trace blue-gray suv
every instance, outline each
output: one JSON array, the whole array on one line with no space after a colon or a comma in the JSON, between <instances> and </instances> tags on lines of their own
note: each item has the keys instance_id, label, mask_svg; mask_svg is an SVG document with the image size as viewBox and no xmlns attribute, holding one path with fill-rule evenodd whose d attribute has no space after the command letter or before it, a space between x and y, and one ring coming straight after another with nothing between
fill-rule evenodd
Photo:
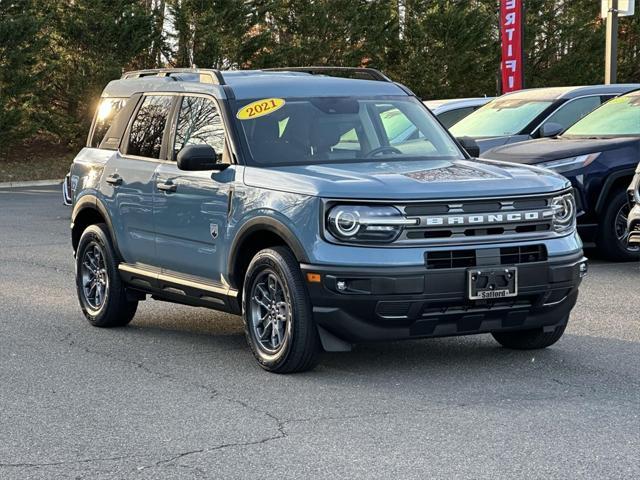
<instances>
[{"instance_id":1,"label":"blue-gray suv","mask_svg":"<svg viewBox=\"0 0 640 480\"><path fill-rule=\"evenodd\" d=\"M559 175L530 166L472 159L410 90L373 69L343 69L326 67L262 71L224 71L197 69L165 69L130 72L105 87L86 145L74 160L67 185L72 199L72 240L76 261L76 282L80 305L90 324L101 327L125 326L133 319L139 302L147 297L242 315L248 342L259 364L267 370L281 373L307 370L316 365L321 351L348 351L356 343L402 339L489 333L504 347L519 349L545 348L562 336L587 267L575 222L575 205L569 182Z\"/></svg>"}]
</instances>

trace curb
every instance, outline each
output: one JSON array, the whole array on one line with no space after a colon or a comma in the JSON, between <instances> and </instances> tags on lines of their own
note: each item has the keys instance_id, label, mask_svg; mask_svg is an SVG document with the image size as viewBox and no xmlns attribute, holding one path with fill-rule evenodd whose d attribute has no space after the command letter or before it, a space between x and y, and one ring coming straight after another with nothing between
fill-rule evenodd
<instances>
[{"instance_id":1,"label":"curb","mask_svg":"<svg viewBox=\"0 0 640 480\"><path fill-rule=\"evenodd\" d=\"M5 182L0 182L0 189L13 188L25 187L44 186L48 186L59 185L63 183L64 179L57 179L55 180L47 180L27 181Z\"/></svg>"}]
</instances>

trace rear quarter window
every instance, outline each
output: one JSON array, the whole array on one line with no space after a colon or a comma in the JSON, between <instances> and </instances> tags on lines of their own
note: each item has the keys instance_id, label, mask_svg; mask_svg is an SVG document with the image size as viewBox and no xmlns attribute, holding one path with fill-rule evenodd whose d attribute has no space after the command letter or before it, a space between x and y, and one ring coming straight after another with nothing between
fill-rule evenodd
<instances>
[{"instance_id":1,"label":"rear quarter window","mask_svg":"<svg viewBox=\"0 0 640 480\"><path fill-rule=\"evenodd\" d=\"M102 98L99 103L94 116L93 128L90 134L89 142L89 146L95 148L99 148L107 132L113 123L117 116L124 108L127 102L127 98L114 98Z\"/></svg>"}]
</instances>

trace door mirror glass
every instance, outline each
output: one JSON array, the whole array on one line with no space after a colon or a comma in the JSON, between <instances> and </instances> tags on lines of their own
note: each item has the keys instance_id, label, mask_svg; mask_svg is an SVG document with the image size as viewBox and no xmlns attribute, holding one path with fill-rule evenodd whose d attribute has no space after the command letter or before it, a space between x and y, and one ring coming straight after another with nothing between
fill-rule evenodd
<instances>
[{"instance_id":1,"label":"door mirror glass","mask_svg":"<svg viewBox=\"0 0 640 480\"><path fill-rule=\"evenodd\" d=\"M480 156L480 147L474 139L470 137L461 137L456 139L472 158L477 158Z\"/></svg>"},{"instance_id":2,"label":"door mirror glass","mask_svg":"<svg viewBox=\"0 0 640 480\"><path fill-rule=\"evenodd\" d=\"M554 137L560 134L564 130L563 126L557 123L553 122L548 122L540 127L540 134L541 138L549 138Z\"/></svg>"},{"instance_id":3,"label":"door mirror glass","mask_svg":"<svg viewBox=\"0 0 640 480\"><path fill-rule=\"evenodd\" d=\"M197 145L190 145L183 148L177 155L177 165L180 170L191 171L222 170L228 166L228 164L222 164L217 161L218 158L214 148L209 145L203 144Z\"/></svg>"}]
</instances>

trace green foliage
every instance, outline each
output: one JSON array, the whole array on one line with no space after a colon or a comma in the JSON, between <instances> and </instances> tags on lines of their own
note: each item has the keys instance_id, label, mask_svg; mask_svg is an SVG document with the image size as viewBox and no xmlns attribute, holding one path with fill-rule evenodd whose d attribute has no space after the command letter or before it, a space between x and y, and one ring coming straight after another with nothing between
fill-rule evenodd
<instances>
[{"instance_id":1,"label":"green foliage","mask_svg":"<svg viewBox=\"0 0 640 480\"><path fill-rule=\"evenodd\" d=\"M83 134L90 119L95 101L106 83L122 74L122 69L135 63L136 57L144 54L150 46L154 26L152 17L137 0L59 0L46 2L51 25L49 33L48 76L41 86L49 104L55 107L43 120L45 128L68 140L76 139L77 132Z\"/></svg>"},{"instance_id":2,"label":"green foliage","mask_svg":"<svg viewBox=\"0 0 640 480\"><path fill-rule=\"evenodd\" d=\"M11 143L18 141L33 133L35 129L32 119L31 112L37 99L36 88L38 73L38 54L43 45L37 33L41 30L42 18L38 13L33 0L24 0L8 2L0 0L0 155L4 155Z\"/></svg>"},{"instance_id":3,"label":"green foliage","mask_svg":"<svg viewBox=\"0 0 640 480\"><path fill-rule=\"evenodd\" d=\"M498 0L0 0L0 146L5 147L35 133L47 132L64 142L80 143L88 128L95 100L106 83L120 76L124 69L172 65L223 68L252 68L311 65L367 66L378 67L425 98L439 98L497 94L499 83ZM599 17L599 2L588 0L527 0L525 33L526 85L531 86L602 83L604 67L604 23ZM640 15L620 20L619 82L640 80Z\"/></svg>"},{"instance_id":4,"label":"green foliage","mask_svg":"<svg viewBox=\"0 0 640 480\"><path fill-rule=\"evenodd\" d=\"M404 36L398 43L397 61L387 66L387 70L395 78L401 79L419 95L426 98L440 98L491 95L495 94L500 57L500 48L497 29L497 5L494 0L476 1L436 0L406 0Z\"/></svg>"}]
</instances>

